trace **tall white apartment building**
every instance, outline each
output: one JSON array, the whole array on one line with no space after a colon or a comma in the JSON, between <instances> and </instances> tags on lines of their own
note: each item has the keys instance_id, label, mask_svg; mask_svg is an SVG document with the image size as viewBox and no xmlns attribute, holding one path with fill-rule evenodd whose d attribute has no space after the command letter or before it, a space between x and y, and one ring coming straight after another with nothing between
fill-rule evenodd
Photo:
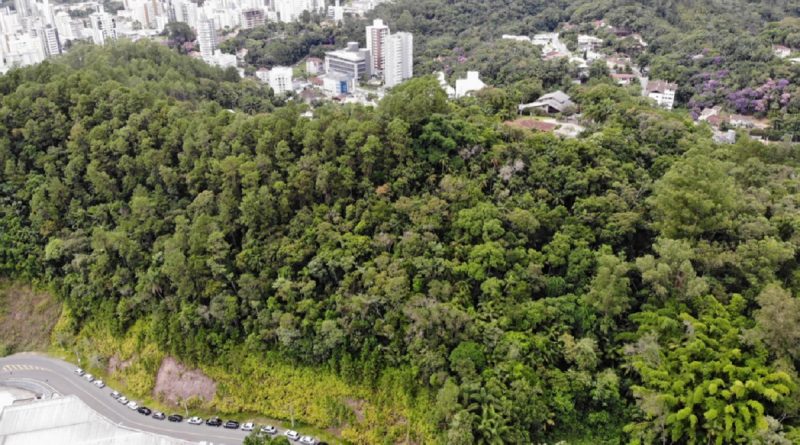
<instances>
[{"instance_id":1,"label":"tall white apartment building","mask_svg":"<svg viewBox=\"0 0 800 445\"><path fill-rule=\"evenodd\" d=\"M371 57L371 72L378 75L383 72L386 59L386 40L390 33L389 27L384 24L383 20L379 19L375 19L372 25L366 27L366 48L370 51Z\"/></svg>"},{"instance_id":2,"label":"tall white apartment building","mask_svg":"<svg viewBox=\"0 0 800 445\"><path fill-rule=\"evenodd\" d=\"M386 37L385 53L384 82L386 87L393 87L410 78L413 76L413 34L405 32L400 32Z\"/></svg>"},{"instance_id":3,"label":"tall white apartment building","mask_svg":"<svg viewBox=\"0 0 800 445\"><path fill-rule=\"evenodd\" d=\"M58 55L62 53L61 44L58 32L56 28L49 25L40 30L40 35L42 39L42 44L44 48L45 53L48 57Z\"/></svg>"},{"instance_id":4,"label":"tall white apartment building","mask_svg":"<svg viewBox=\"0 0 800 445\"><path fill-rule=\"evenodd\" d=\"M183 22L187 24L193 29L197 29L199 21L198 18L198 9L197 4L187 0L178 0L173 3L172 7L175 21L179 22Z\"/></svg>"},{"instance_id":5,"label":"tall white apartment building","mask_svg":"<svg viewBox=\"0 0 800 445\"><path fill-rule=\"evenodd\" d=\"M199 44L200 53L204 59L208 59L212 58L218 45L218 40L215 20L204 17L199 20L197 31L197 40Z\"/></svg>"},{"instance_id":6,"label":"tall white apartment building","mask_svg":"<svg viewBox=\"0 0 800 445\"><path fill-rule=\"evenodd\" d=\"M98 45L102 45L108 40L117 40L117 30L115 17L108 13L104 12L102 6L100 6L99 11L89 15L91 26L93 42Z\"/></svg>"},{"instance_id":7,"label":"tall white apartment building","mask_svg":"<svg viewBox=\"0 0 800 445\"><path fill-rule=\"evenodd\" d=\"M32 15L33 9L32 0L15 0L14 2L16 11L19 17L27 17Z\"/></svg>"},{"instance_id":8,"label":"tall white apartment building","mask_svg":"<svg viewBox=\"0 0 800 445\"><path fill-rule=\"evenodd\" d=\"M309 0L275 0L274 7L280 21L285 22L292 22L297 20L302 15L303 11L309 10L311 6Z\"/></svg>"},{"instance_id":9,"label":"tall white apartment building","mask_svg":"<svg viewBox=\"0 0 800 445\"><path fill-rule=\"evenodd\" d=\"M293 70L291 67L275 66L268 72L268 83L276 95L282 95L292 90Z\"/></svg>"}]
</instances>

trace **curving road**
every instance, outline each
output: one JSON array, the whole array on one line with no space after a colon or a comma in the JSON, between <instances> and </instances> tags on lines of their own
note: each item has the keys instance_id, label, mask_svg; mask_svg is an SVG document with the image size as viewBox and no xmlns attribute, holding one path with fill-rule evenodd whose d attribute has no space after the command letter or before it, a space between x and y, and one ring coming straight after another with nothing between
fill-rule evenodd
<instances>
[{"instance_id":1,"label":"curving road","mask_svg":"<svg viewBox=\"0 0 800 445\"><path fill-rule=\"evenodd\" d=\"M30 353L22 353L0 358L0 387L6 381L12 386L17 386L11 382L37 382L57 393L65 395L74 394L93 409L113 422L131 428L191 441L218 444L241 444L248 433L240 430L231 430L220 427L211 427L204 425L191 425L185 422L176 423L145 416L122 405L109 395L114 389L107 387L100 389L74 373L75 365L61 360L42 355ZM283 434L284 430L279 430L279 434Z\"/></svg>"}]
</instances>

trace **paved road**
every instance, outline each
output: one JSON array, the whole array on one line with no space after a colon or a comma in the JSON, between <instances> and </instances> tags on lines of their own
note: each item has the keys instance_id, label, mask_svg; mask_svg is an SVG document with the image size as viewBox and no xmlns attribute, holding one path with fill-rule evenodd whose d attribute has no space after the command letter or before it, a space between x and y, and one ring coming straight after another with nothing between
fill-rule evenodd
<instances>
[{"instance_id":1,"label":"paved road","mask_svg":"<svg viewBox=\"0 0 800 445\"><path fill-rule=\"evenodd\" d=\"M100 389L74 373L75 365L61 360L42 355L30 353L19 353L0 359L0 387L4 380L24 380L41 382L60 394L67 395L74 394L93 409L113 422L131 428L191 441L219 444L241 444L248 433L240 430L231 430L220 427L211 427L204 425L191 425L185 422L175 423L164 420L157 420L133 411L119 403L109 395L114 389L107 387ZM283 429L278 434L283 434Z\"/></svg>"}]
</instances>

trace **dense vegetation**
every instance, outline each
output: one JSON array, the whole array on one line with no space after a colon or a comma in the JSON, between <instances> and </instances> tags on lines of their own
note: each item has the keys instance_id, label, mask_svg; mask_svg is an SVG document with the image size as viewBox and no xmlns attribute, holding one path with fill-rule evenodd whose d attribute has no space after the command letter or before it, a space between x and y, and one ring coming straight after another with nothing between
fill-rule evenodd
<instances>
[{"instance_id":1,"label":"dense vegetation","mask_svg":"<svg viewBox=\"0 0 800 445\"><path fill-rule=\"evenodd\" d=\"M384 6L421 34L419 56L433 65L437 32L476 42L468 54L506 66L492 71L500 86L456 103L448 101L435 80L424 76L397 87L375 108L326 104L306 119L304 105L274 103L268 89L147 42L99 48L79 45L63 58L0 76L0 275L49 283L66 305L68 315L56 329L73 334L97 322L136 345L148 342L186 361L228 370L222 409L280 410L246 385L259 385L265 362L335 374L361 396L388 409L381 417L360 418L344 385L307 396L326 406L326 415L299 413L320 428L358 424L347 438L354 442L529 443L567 439L576 443L743 443L784 444L800 442L798 381L800 314L797 250L800 246L800 157L790 143L763 145L743 137L734 145L712 145L707 127L693 125L687 112L662 112L601 76L577 87L555 66L512 67L508 60L518 44L480 42L486 32L517 32L574 20L621 13L602 2L573 2L564 10L528 2L443 2L430 0ZM518 100L556 86L567 87L590 122L583 138L565 140L514 130L501 123ZM676 34L692 23L639 1L654 23ZM745 7L759 20L768 20L770 8ZM641 31L655 42L660 28Z\"/></svg>"}]
</instances>

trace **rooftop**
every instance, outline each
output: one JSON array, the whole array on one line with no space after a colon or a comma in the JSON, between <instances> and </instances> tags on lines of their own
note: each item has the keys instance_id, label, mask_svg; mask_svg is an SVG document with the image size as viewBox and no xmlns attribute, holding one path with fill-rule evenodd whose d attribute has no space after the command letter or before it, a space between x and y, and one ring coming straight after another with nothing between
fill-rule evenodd
<instances>
[{"instance_id":1,"label":"rooftop","mask_svg":"<svg viewBox=\"0 0 800 445\"><path fill-rule=\"evenodd\" d=\"M679 88L677 84L661 80L655 80L647 83L646 91L649 93L662 93L668 90L675 91Z\"/></svg>"},{"instance_id":2,"label":"rooftop","mask_svg":"<svg viewBox=\"0 0 800 445\"><path fill-rule=\"evenodd\" d=\"M118 445L190 445L192 442L166 437L131 429L117 425L93 410L77 397L71 395L54 399L7 406L0 411L0 443L7 445L42 444L79 444Z\"/></svg>"}]
</instances>

